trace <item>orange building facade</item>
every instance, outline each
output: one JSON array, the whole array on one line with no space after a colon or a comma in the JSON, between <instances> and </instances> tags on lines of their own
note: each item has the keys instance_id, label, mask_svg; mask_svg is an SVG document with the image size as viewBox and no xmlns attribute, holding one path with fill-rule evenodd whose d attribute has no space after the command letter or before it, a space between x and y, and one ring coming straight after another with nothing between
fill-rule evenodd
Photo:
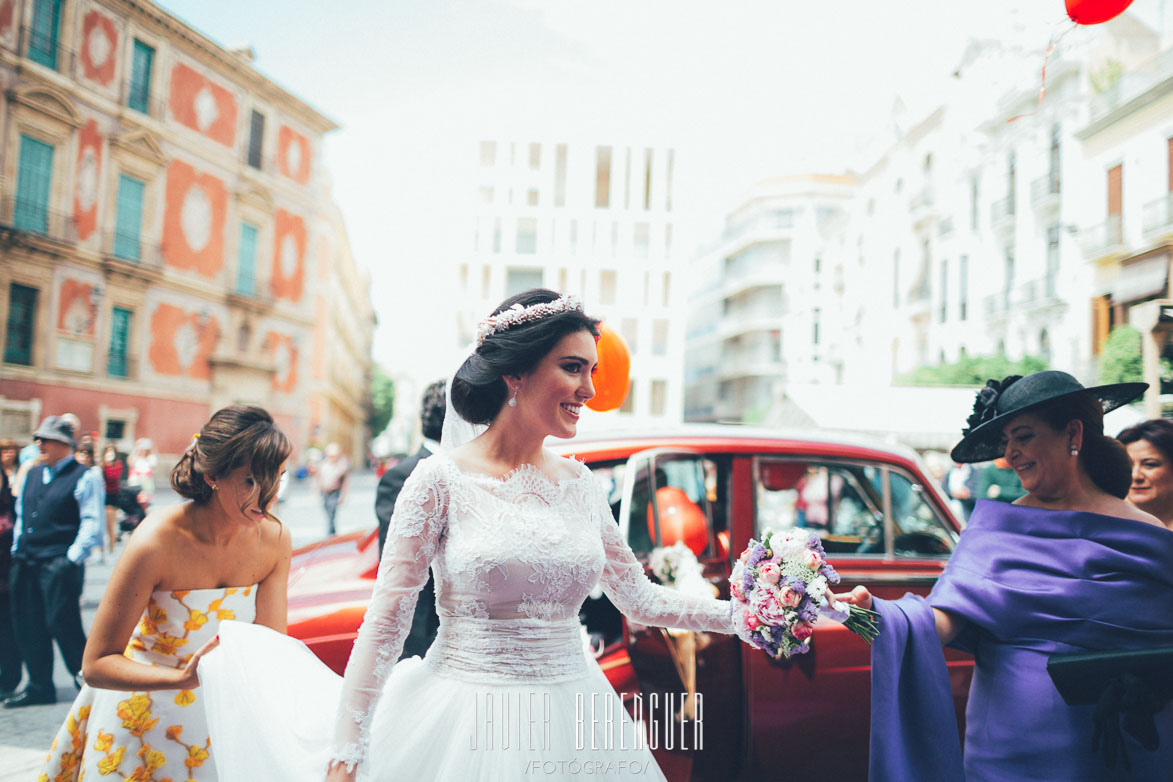
<instances>
[{"instance_id":1,"label":"orange building facade","mask_svg":"<svg viewBox=\"0 0 1173 782\"><path fill-rule=\"evenodd\" d=\"M0 436L26 438L40 416L73 411L84 428L127 448L137 437L151 437L161 455L177 457L213 410L240 401L270 408L301 450L311 443L340 442L355 458L364 454L366 398L374 317L366 278L356 265L321 162L322 137L336 124L256 71L247 52L228 51L151 3L131 0L0 0L0 293Z\"/></svg>"}]
</instances>

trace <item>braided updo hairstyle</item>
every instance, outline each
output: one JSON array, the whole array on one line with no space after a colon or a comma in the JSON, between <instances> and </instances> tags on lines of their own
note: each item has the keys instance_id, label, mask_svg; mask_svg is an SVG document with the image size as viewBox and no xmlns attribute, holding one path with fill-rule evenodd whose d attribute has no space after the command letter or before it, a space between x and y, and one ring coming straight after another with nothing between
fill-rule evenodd
<instances>
[{"instance_id":1,"label":"braided updo hairstyle","mask_svg":"<svg viewBox=\"0 0 1173 782\"><path fill-rule=\"evenodd\" d=\"M452 404L458 414L472 424L487 424L496 418L506 400L508 388L502 376L525 374L535 369L560 340L572 333L586 331L596 338L600 335L598 325L600 321L575 310L542 317L489 335L459 369L452 381ZM528 306L556 301L561 295L551 290L538 288L527 290L504 301L491 314L497 315L517 304Z\"/></svg>"},{"instance_id":2,"label":"braided updo hairstyle","mask_svg":"<svg viewBox=\"0 0 1173 782\"><path fill-rule=\"evenodd\" d=\"M212 490L206 479L218 479L243 466L248 466L259 493L258 505L269 518L273 518L267 510L278 490L281 467L292 452L292 444L267 411L257 406L236 405L224 408L215 413L203 427L191 446L182 456L170 475L170 484L177 493L200 504L206 503L212 497Z\"/></svg>"},{"instance_id":3,"label":"braided updo hairstyle","mask_svg":"<svg viewBox=\"0 0 1173 782\"><path fill-rule=\"evenodd\" d=\"M1124 446L1116 439L1103 435L1103 404L1090 393L1077 393L1040 406L1036 413L1053 429L1060 432L1070 421L1079 420L1083 425L1082 443L1078 459L1080 464L1095 484L1106 493L1122 499L1127 497L1131 483L1132 462Z\"/></svg>"}]
</instances>

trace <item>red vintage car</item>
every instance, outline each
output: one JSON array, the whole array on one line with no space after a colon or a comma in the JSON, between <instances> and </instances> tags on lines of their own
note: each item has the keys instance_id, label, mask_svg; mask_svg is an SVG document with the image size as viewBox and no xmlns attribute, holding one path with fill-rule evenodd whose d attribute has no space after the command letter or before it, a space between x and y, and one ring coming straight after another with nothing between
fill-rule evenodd
<instances>
[{"instance_id":1,"label":"red vintage car","mask_svg":"<svg viewBox=\"0 0 1173 782\"><path fill-rule=\"evenodd\" d=\"M683 427L671 434L580 437L557 446L557 451L584 461L608 490L615 517L635 553L645 561L653 548L683 540L696 552L708 579L728 598L727 579L735 558L762 529L801 526L820 534L830 562L842 576L842 592L864 583L878 597L898 597L907 592L928 594L957 542L962 526L911 450L835 437L718 426ZM701 634L695 638L695 652L666 630L630 625L604 597L588 598L581 615L590 633L604 648L597 661L619 693L683 693L692 663L696 690L702 694L703 749L657 750L656 755L670 781L775 778L783 758L788 775L816 769L820 776L849 780L867 778L870 684L868 646L838 623L821 618L809 653L778 662L728 636ZM342 672L371 594L377 567L375 530L331 538L295 551L290 580L288 633L304 641L332 669ZM947 655L959 720L963 719L973 660L951 650Z\"/></svg>"}]
</instances>

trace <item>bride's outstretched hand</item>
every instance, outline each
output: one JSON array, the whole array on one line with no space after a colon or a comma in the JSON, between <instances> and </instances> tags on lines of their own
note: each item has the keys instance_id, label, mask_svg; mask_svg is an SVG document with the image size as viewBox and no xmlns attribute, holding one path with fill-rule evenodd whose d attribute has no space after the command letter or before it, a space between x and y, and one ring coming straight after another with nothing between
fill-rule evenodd
<instances>
[{"instance_id":1,"label":"bride's outstretched hand","mask_svg":"<svg viewBox=\"0 0 1173 782\"><path fill-rule=\"evenodd\" d=\"M330 768L326 776L326 782L355 782L357 769L348 772L346 764L340 763Z\"/></svg>"},{"instance_id":2,"label":"bride's outstretched hand","mask_svg":"<svg viewBox=\"0 0 1173 782\"><path fill-rule=\"evenodd\" d=\"M835 601L842 601L859 607L868 610L873 610L873 599L871 594L865 586L858 585L849 593L834 595L828 594L829 600L833 605Z\"/></svg>"}]
</instances>

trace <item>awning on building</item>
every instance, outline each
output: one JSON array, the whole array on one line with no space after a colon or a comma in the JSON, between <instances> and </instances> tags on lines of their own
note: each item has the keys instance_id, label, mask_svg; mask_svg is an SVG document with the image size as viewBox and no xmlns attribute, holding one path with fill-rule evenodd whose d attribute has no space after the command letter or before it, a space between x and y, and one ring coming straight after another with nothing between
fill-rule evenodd
<instances>
[{"instance_id":1,"label":"awning on building","mask_svg":"<svg viewBox=\"0 0 1173 782\"><path fill-rule=\"evenodd\" d=\"M919 450L933 449L947 451L960 441L961 432L972 409L977 389L968 387L888 387L810 384L787 384L784 397L771 412L768 422L773 425L816 429L822 431L862 435L890 442L897 442Z\"/></svg>"},{"instance_id":2,"label":"awning on building","mask_svg":"<svg viewBox=\"0 0 1173 782\"><path fill-rule=\"evenodd\" d=\"M1122 262L1118 275L1108 283L1108 291L1114 303L1123 303L1166 296L1168 289L1170 262L1170 253L1167 247L1158 252L1142 255Z\"/></svg>"},{"instance_id":3,"label":"awning on building","mask_svg":"<svg viewBox=\"0 0 1173 782\"><path fill-rule=\"evenodd\" d=\"M978 387L887 387L813 384L787 384L783 398L775 404L764 424L775 426L852 434L902 444L921 451L930 450L949 451L961 440L961 431L972 411ZM1121 430L1144 419L1143 411L1138 406L1123 406L1105 416L1105 433L1114 436Z\"/></svg>"}]
</instances>

